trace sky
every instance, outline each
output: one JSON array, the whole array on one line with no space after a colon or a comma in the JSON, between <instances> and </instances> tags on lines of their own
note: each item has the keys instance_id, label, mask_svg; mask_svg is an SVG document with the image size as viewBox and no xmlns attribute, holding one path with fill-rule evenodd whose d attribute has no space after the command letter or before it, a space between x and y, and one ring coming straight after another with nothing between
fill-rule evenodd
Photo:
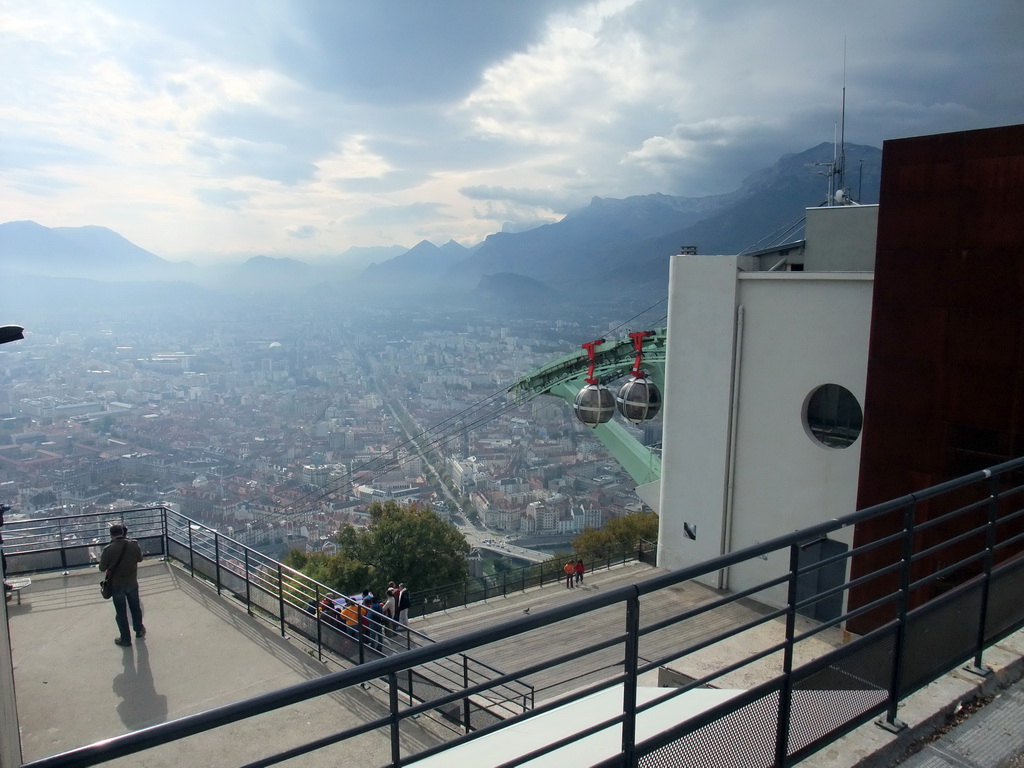
<instances>
[{"instance_id":1,"label":"sky","mask_svg":"<svg viewBox=\"0 0 1024 768\"><path fill-rule=\"evenodd\" d=\"M734 191L747 176L789 154L835 139L845 90L845 140L880 147L884 139L1024 123L1024 1L1012 0L331 0L0 0L0 221L31 220L48 227L103 225L163 258L207 263L235 261L257 254L305 258L336 257L352 246L412 246L423 240L473 245L491 233L559 219L593 199L659 193L693 197Z\"/></svg>"}]
</instances>

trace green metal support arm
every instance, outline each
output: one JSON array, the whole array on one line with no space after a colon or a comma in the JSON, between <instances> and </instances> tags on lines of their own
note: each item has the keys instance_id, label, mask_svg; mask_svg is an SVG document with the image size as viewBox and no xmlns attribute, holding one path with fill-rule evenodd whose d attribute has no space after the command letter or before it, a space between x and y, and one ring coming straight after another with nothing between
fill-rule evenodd
<instances>
[{"instance_id":1,"label":"green metal support arm","mask_svg":"<svg viewBox=\"0 0 1024 768\"><path fill-rule=\"evenodd\" d=\"M590 361L586 350L581 349L549 364L515 382L508 390L524 402L545 394L559 397L571 405L580 389L584 386ZM641 443L624 427L614 419L594 428L595 435L639 486L659 480L661 475L661 458ZM595 361L594 376L605 382L627 376L632 370L636 358L632 339L628 338L608 341L595 348ZM666 342L666 329L660 328L644 341L642 367L663 391Z\"/></svg>"}]
</instances>

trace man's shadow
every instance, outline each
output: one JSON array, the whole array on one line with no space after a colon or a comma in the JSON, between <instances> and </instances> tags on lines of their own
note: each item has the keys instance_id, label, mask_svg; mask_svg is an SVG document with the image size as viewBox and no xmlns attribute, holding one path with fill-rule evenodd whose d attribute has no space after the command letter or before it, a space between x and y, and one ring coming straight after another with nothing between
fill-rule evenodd
<instances>
[{"instance_id":1,"label":"man's shadow","mask_svg":"<svg viewBox=\"0 0 1024 768\"><path fill-rule=\"evenodd\" d=\"M123 655L123 671L113 679L113 690L121 700L117 706L117 710L122 721L127 728L132 731L160 723L166 721L168 710L167 697L156 692L152 673L149 663L148 651L145 642L136 642L132 649L125 649Z\"/></svg>"}]
</instances>

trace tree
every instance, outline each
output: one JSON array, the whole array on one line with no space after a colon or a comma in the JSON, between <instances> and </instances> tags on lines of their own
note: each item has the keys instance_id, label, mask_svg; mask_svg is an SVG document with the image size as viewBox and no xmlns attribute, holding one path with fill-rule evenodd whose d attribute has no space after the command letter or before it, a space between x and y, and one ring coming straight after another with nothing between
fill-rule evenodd
<instances>
[{"instance_id":1,"label":"tree","mask_svg":"<svg viewBox=\"0 0 1024 768\"><path fill-rule=\"evenodd\" d=\"M371 568L342 554L332 555L317 551L308 553L292 549L284 559L284 564L301 571L304 574L341 594L352 594L360 591L371 583L374 574Z\"/></svg>"},{"instance_id":2,"label":"tree","mask_svg":"<svg viewBox=\"0 0 1024 768\"><path fill-rule=\"evenodd\" d=\"M340 549L337 554L291 552L284 562L341 593L353 593L369 587L375 594L382 594L390 580L405 584L413 591L427 590L453 583L460 583L467 578L469 545L456 527L440 518L429 509L420 508L414 504L402 505L393 500L374 502L369 506L370 522L364 529L349 525L343 527L335 537Z\"/></svg>"},{"instance_id":3,"label":"tree","mask_svg":"<svg viewBox=\"0 0 1024 768\"><path fill-rule=\"evenodd\" d=\"M659 528L658 516L652 512L636 512L611 520L602 529L585 528L583 532L573 540L573 548L578 553L599 556L620 552L637 546L641 539L653 542L657 541Z\"/></svg>"}]
</instances>

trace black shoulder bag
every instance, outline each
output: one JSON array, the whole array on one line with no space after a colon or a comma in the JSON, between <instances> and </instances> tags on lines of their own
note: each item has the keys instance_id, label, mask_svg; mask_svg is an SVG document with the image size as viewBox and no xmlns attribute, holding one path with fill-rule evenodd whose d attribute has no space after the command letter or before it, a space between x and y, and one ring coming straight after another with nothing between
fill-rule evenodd
<instances>
[{"instance_id":1,"label":"black shoulder bag","mask_svg":"<svg viewBox=\"0 0 1024 768\"><path fill-rule=\"evenodd\" d=\"M110 579L107 574L110 574L116 570L127 548L127 539L125 539L125 544L115 563L106 573L100 585L103 599L111 599L112 595L112 587Z\"/></svg>"}]
</instances>

